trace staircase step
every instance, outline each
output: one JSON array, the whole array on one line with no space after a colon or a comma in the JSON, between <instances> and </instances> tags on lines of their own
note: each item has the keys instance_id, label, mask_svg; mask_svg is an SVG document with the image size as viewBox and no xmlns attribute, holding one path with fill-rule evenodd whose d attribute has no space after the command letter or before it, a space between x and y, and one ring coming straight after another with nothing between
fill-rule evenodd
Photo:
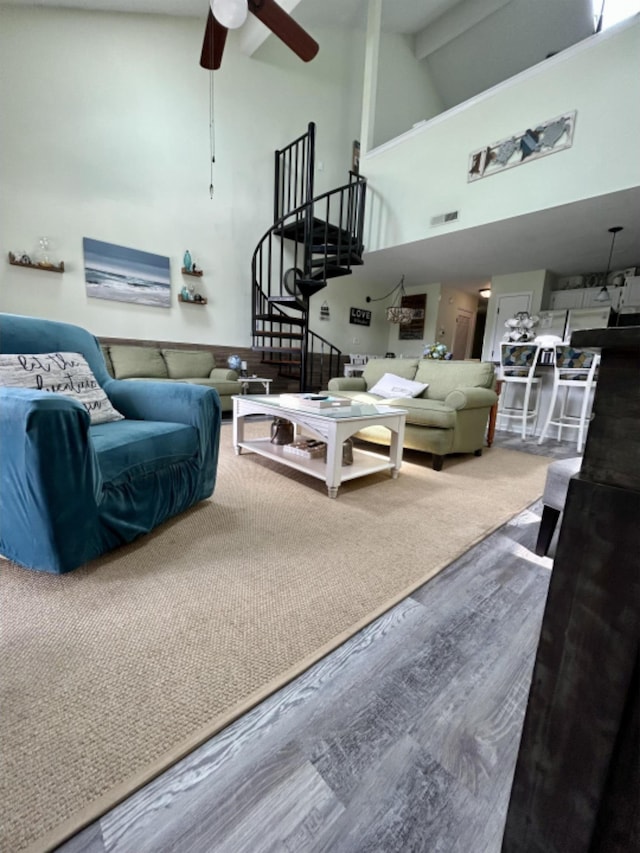
<instances>
[{"instance_id":1,"label":"staircase step","mask_svg":"<svg viewBox=\"0 0 640 853\"><path fill-rule=\"evenodd\" d=\"M285 353L301 354L301 348L281 347L276 346L256 345L252 345L251 350L257 352ZM291 363L288 360L287 363Z\"/></svg>"},{"instance_id":2,"label":"staircase step","mask_svg":"<svg viewBox=\"0 0 640 853\"><path fill-rule=\"evenodd\" d=\"M256 336L269 337L293 340L303 340L303 333L293 332L273 331L263 330L255 330L253 334Z\"/></svg>"},{"instance_id":3,"label":"staircase step","mask_svg":"<svg viewBox=\"0 0 640 853\"><path fill-rule=\"evenodd\" d=\"M299 279L296 283L301 295L306 298L310 297L320 290L326 287L325 277L324 276L320 279L313 278L307 279Z\"/></svg>"},{"instance_id":4,"label":"staircase step","mask_svg":"<svg viewBox=\"0 0 640 853\"><path fill-rule=\"evenodd\" d=\"M272 304L282 304L294 306L298 303L299 299L298 295L283 292L278 294L273 294L267 297L267 301Z\"/></svg>"},{"instance_id":5,"label":"staircase step","mask_svg":"<svg viewBox=\"0 0 640 853\"><path fill-rule=\"evenodd\" d=\"M352 270L348 268L336 266L321 267L313 274L312 278L318 281L326 280L343 276L352 275Z\"/></svg>"},{"instance_id":6,"label":"staircase step","mask_svg":"<svg viewBox=\"0 0 640 853\"><path fill-rule=\"evenodd\" d=\"M324 220L314 217L312 225L312 243L330 243L335 245L339 242L346 244L349 240L353 240L353 236L348 231L330 223L328 225ZM281 237L303 243L305 235L305 222L304 218L299 218L281 228L274 229L274 234Z\"/></svg>"},{"instance_id":7,"label":"staircase step","mask_svg":"<svg viewBox=\"0 0 640 853\"><path fill-rule=\"evenodd\" d=\"M311 248L312 254L320 254L335 258L340 257L341 262L362 263L363 247L356 246L354 241L349 246L349 241L345 241L340 245L332 243L330 244L313 244Z\"/></svg>"},{"instance_id":8,"label":"staircase step","mask_svg":"<svg viewBox=\"0 0 640 853\"><path fill-rule=\"evenodd\" d=\"M255 316L256 321L278 323L276 324L292 325L301 327L305 325L305 320L300 317L292 317L281 314L276 314L269 313L265 314L259 314Z\"/></svg>"},{"instance_id":9,"label":"staircase step","mask_svg":"<svg viewBox=\"0 0 640 853\"><path fill-rule=\"evenodd\" d=\"M355 253L342 252L339 256L334 254L316 258L312 258L311 263L311 267L318 267L324 264L328 264L336 266L356 266L363 265L364 262L361 256Z\"/></svg>"}]
</instances>

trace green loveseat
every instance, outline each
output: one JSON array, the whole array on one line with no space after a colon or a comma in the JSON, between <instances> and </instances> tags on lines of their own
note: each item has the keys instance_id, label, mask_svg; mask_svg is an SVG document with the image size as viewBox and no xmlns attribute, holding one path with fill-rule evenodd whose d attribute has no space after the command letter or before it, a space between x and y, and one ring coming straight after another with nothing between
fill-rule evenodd
<instances>
[{"instance_id":1,"label":"green loveseat","mask_svg":"<svg viewBox=\"0 0 640 853\"><path fill-rule=\"evenodd\" d=\"M497 402L497 394L493 389L495 378L494 365L489 362L435 360L431 359L371 359L367 364L361 377L331 379L328 384L328 391L359 402L390 406L405 409L407 413L404 447L433 454L433 470L441 470L445 454L468 453L482 454L490 408ZM418 396L381 397L370 392L373 387L386 373L428 385ZM389 445L390 432L381 425L360 430L356 437L373 443Z\"/></svg>"},{"instance_id":2,"label":"green loveseat","mask_svg":"<svg viewBox=\"0 0 640 853\"><path fill-rule=\"evenodd\" d=\"M155 347L146 345L102 344L101 348L105 358L107 369L111 376L117 379L144 379L158 381L179 381L215 388L220 398L222 411L232 411L232 396L242 392L242 387L237 372L224 368L216 367L213 352L206 350L185 350Z\"/></svg>"}]
</instances>

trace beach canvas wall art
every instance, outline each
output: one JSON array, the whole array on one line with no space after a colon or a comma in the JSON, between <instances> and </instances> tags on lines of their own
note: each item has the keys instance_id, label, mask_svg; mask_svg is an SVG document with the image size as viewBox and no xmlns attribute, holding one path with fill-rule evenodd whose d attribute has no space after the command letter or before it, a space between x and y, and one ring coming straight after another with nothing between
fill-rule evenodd
<instances>
[{"instance_id":1,"label":"beach canvas wall art","mask_svg":"<svg viewBox=\"0 0 640 853\"><path fill-rule=\"evenodd\" d=\"M159 255L88 238L83 238L86 291L88 296L103 299L136 303L142 305L169 308L171 291L169 257Z\"/></svg>"}]
</instances>

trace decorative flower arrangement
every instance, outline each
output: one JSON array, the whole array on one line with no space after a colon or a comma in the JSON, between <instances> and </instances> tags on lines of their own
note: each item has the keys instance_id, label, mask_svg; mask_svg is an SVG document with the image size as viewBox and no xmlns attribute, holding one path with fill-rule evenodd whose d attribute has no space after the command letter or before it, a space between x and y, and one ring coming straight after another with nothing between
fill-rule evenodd
<instances>
[{"instance_id":1,"label":"decorative flower arrangement","mask_svg":"<svg viewBox=\"0 0 640 853\"><path fill-rule=\"evenodd\" d=\"M536 315L532 316L525 311L515 313L515 316L509 319L504 323L507 330L503 336L503 340L517 342L527 342L532 340L537 336L533 328L539 323L539 317Z\"/></svg>"},{"instance_id":2,"label":"decorative flower arrangement","mask_svg":"<svg viewBox=\"0 0 640 853\"><path fill-rule=\"evenodd\" d=\"M440 343L435 343L426 346L423 351L423 357L428 359L451 360L452 355L444 344Z\"/></svg>"}]
</instances>

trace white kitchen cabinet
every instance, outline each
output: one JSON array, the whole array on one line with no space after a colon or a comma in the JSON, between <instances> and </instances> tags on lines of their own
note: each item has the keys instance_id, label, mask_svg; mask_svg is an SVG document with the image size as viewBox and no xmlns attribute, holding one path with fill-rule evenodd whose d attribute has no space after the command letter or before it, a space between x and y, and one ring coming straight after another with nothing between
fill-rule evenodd
<instances>
[{"instance_id":1,"label":"white kitchen cabinet","mask_svg":"<svg viewBox=\"0 0 640 853\"><path fill-rule=\"evenodd\" d=\"M623 288L608 286L607 291L610 297L610 302L600 302L597 298L602 291L602 287L588 288L584 289L583 296L582 308L611 307L614 311L618 310L621 295Z\"/></svg>"},{"instance_id":2,"label":"white kitchen cabinet","mask_svg":"<svg viewBox=\"0 0 640 853\"><path fill-rule=\"evenodd\" d=\"M597 298L601 291L602 287L583 288L568 290L559 290L551 292L550 305L551 310L568 309L597 308L605 306L617 311L624 288L611 286L607 288L610 298L610 302L600 302ZM638 289L636 304L640 305L640 287Z\"/></svg>"},{"instance_id":3,"label":"white kitchen cabinet","mask_svg":"<svg viewBox=\"0 0 640 853\"><path fill-rule=\"evenodd\" d=\"M624 286L621 289L620 308L634 306L640 306L640 276L631 276L626 278Z\"/></svg>"},{"instance_id":4,"label":"white kitchen cabinet","mask_svg":"<svg viewBox=\"0 0 640 853\"><path fill-rule=\"evenodd\" d=\"M585 291L583 288L568 290L560 290L552 291L550 299L550 309L553 310L579 308L583 308L583 295Z\"/></svg>"}]
</instances>

